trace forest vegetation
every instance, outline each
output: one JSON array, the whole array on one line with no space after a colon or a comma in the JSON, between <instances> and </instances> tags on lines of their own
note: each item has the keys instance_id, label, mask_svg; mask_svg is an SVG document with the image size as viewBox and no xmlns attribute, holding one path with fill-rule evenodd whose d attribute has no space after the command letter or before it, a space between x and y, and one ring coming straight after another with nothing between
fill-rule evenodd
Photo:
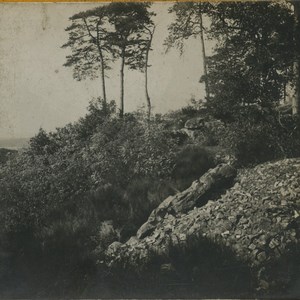
<instances>
[{"instance_id":1,"label":"forest vegetation","mask_svg":"<svg viewBox=\"0 0 300 300\"><path fill-rule=\"evenodd\" d=\"M202 46L194 50L202 54L204 70L197 80L205 84L206 99L192 99L189 105L165 114L154 114L152 110L151 93L148 88L152 40L155 33L154 13L150 3L109 3L90 10L78 13L70 17L70 26L66 28L69 38L63 46L71 51L64 66L72 68L74 79L79 80L100 78L101 86L99 97L89 102L86 115L73 123L49 132L41 128L25 148L9 156L1 149L0 170L0 279L0 297L88 297L91 281L107 291L126 285L117 275L105 276L113 272L102 265L107 247L115 241L124 242L134 235L150 214L164 199L186 189L191 183L220 162L230 161L238 168L252 167L265 162L300 156L300 92L299 60L300 28L299 3L295 1L280 2L211 2L176 2L168 11L175 16L168 29L169 34L165 41L166 55L171 48L177 48L182 55L185 50L185 41L190 38L198 38ZM124 110L125 97L124 68L138 70L145 79L145 109L129 113ZM116 65L120 67L120 97L118 105L112 100L106 86L106 71ZM189 136L183 128L189 119L200 120L208 124L199 136ZM208 55L206 40L213 40L215 44L212 54ZM119 297L127 297L120 292Z\"/></svg>"}]
</instances>

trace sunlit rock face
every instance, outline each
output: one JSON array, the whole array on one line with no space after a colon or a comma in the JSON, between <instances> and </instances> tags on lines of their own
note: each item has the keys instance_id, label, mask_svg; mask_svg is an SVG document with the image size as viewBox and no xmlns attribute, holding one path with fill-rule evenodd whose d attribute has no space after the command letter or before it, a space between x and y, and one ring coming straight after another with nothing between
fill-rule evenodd
<instances>
[{"instance_id":1,"label":"sunlit rock face","mask_svg":"<svg viewBox=\"0 0 300 300\"><path fill-rule=\"evenodd\" d=\"M149 265L158 257L166 258L174 247L181 249L187 254L192 244L198 243L199 250L209 244L216 249L222 249L225 258L227 251L231 253L237 261L246 266L251 270L257 290L265 290L288 286L292 280L297 267L295 262L299 261L299 250L300 168L300 159L287 159L276 162L271 162L259 165L252 169L241 169L236 176L236 170L226 163L210 170L186 190L163 201L151 214L147 222L141 226L136 235L123 244L113 245L107 249L107 257L108 265L113 266L117 265L141 267ZM202 253L204 263L210 254ZM167 269L174 270L172 265ZM160 267L165 270L165 264Z\"/></svg>"}]
</instances>

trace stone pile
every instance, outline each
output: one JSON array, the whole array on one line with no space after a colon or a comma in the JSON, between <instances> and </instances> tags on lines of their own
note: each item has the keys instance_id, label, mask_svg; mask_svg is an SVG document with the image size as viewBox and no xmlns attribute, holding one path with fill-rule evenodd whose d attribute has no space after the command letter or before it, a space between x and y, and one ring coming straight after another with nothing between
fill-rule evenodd
<instances>
[{"instance_id":1,"label":"stone pile","mask_svg":"<svg viewBox=\"0 0 300 300\"><path fill-rule=\"evenodd\" d=\"M148 220L138 231L137 236L133 237L125 244L115 242L106 250L108 265L119 264L137 266L144 264L151 263L150 254L167 255L170 245L180 245L184 246L187 240L200 237L227 248L235 254L238 259L246 263L252 270L257 282L257 289L267 289L280 285L287 285L290 279L285 271L293 267L295 256L299 255L300 191L300 159L286 159L272 163L266 163L251 169L240 170L233 186L226 193L217 196L217 199L209 199L212 190L217 189L228 179L232 180L235 175L235 170L228 165L221 165L211 170L197 181L187 190L172 197L167 198L157 209L153 211Z\"/></svg>"}]
</instances>

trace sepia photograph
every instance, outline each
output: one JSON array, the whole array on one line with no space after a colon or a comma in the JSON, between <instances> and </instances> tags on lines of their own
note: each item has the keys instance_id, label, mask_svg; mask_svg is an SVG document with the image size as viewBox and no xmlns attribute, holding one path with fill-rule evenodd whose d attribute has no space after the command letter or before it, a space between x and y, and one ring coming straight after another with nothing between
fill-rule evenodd
<instances>
[{"instance_id":1,"label":"sepia photograph","mask_svg":"<svg viewBox=\"0 0 300 300\"><path fill-rule=\"evenodd\" d=\"M296 299L300 297L300 0L266 1L199 1L172 1L52 2L0 2L0 299Z\"/></svg>"}]
</instances>

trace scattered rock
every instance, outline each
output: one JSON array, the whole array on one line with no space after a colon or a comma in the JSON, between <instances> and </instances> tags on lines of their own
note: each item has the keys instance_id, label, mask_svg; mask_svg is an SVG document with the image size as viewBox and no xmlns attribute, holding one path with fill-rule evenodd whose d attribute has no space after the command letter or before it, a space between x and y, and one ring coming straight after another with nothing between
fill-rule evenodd
<instances>
[{"instance_id":1,"label":"scattered rock","mask_svg":"<svg viewBox=\"0 0 300 300\"><path fill-rule=\"evenodd\" d=\"M106 255L109 256L114 256L114 254L118 253L120 249L123 244L117 241L113 242L113 243L109 245L108 249L106 251Z\"/></svg>"}]
</instances>

